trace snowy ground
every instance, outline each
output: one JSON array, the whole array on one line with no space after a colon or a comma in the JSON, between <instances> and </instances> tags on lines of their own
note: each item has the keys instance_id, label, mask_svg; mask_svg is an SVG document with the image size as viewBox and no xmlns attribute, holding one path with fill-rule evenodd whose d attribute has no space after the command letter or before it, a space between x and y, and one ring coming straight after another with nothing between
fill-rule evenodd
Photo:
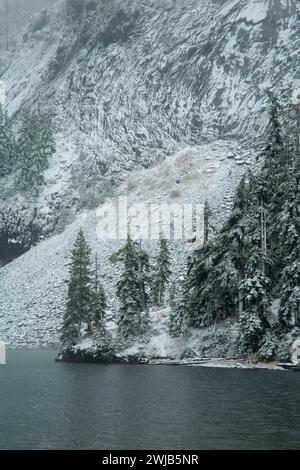
<instances>
[{"instance_id":1,"label":"snowy ground","mask_svg":"<svg viewBox=\"0 0 300 470\"><path fill-rule=\"evenodd\" d=\"M152 358L169 358L177 360L187 358L196 357L200 358L207 357L225 357L232 358L236 356L234 345L238 337L238 326L236 320L229 320L210 327L199 329L191 329L185 337L177 338L171 338L169 334L169 309L162 309L160 310L151 312L151 317L152 327L149 335L134 344L121 353L125 355Z\"/></svg>"},{"instance_id":2,"label":"snowy ground","mask_svg":"<svg viewBox=\"0 0 300 470\"><path fill-rule=\"evenodd\" d=\"M109 299L111 315L116 316L115 283L118 277L118 267L110 265L109 257L121 244L117 241L105 241L97 239L96 229L98 221L96 210L80 213L77 218L63 233L55 235L43 241L22 256L0 270L0 337L13 347L31 347L46 346L57 342L64 308L70 251L79 228L83 228L93 251L98 253L102 274ZM129 204L141 202L145 204L163 202L168 204L175 203L202 202L208 197L215 214L213 223L218 223L231 206L233 189L241 174L249 163L250 155L246 152L244 156L238 151L236 142L218 142L192 148L186 148L152 169L132 173L127 183L119 189L116 195L128 195ZM180 270L185 256L185 244L178 241L172 252L173 262L177 269L176 276ZM158 338L153 337L153 348L167 348L169 352L176 345L165 335ZM147 241L145 246L153 256L155 254L156 242Z\"/></svg>"}]
</instances>

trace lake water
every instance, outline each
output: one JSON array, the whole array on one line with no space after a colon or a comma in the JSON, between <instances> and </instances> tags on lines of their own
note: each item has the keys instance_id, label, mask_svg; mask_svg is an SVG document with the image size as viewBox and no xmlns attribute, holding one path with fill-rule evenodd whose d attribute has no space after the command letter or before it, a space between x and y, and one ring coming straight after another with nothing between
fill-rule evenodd
<instances>
[{"instance_id":1,"label":"lake water","mask_svg":"<svg viewBox=\"0 0 300 470\"><path fill-rule=\"evenodd\" d=\"M43 351L8 351L7 366L0 366L0 449L205 449L300 449L300 373L290 372L213 369L197 367L63 364L54 362L55 352Z\"/></svg>"}]
</instances>

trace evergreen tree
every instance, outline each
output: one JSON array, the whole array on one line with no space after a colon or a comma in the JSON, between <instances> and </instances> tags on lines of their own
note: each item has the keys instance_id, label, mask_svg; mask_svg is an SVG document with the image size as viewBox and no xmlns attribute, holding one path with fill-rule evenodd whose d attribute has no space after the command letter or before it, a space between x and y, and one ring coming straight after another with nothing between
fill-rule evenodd
<instances>
[{"instance_id":1,"label":"evergreen tree","mask_svg":"<svg viewBox=\"0 0 300 470\"><path fill-rule=\"evenodd\" d=\"M286 192L285 202L278 218L280 245L280 257L282 261L282 265L280 281L280 291L281 295L280 302L279 317L282 324L286 326L300 325L300 160L297 147L294 147L291 153L290 168L288 182L288 188Z\"/></svg>"},{"instance_id":2,"label":"evergreen tree","mask_svg":"<svg viewBox=\"0 0 300 470\"><path fill-rule=\"evenodd\" d=\"M44 173L48 166L48 161L49 159L55 151L55 142L50 122L48 119L35 114L26 113L23 119L20 133L18 143L19 150L21 158L21 169L20 184L22 189L27 189L31 188L36 189L44 184Z\"/></svg>"},{"instance_id":3,"label":"evergreen tree","mask_svg":"<svg viewBox=\"0 0 300 470\"><path fill-rule=\"evenodd\" d=\"M258 348L263 333L263 329L262 324L256 309L250 309L242 312L239 319L241 334L240 340L241 344L242 351L248 353L252 355Z\"/></svg>"},{"instance_id":4,"label":"evergreen tree","mask_svg":"<svg viewBox=\"0 0 300 470\"><path fill-rule=\"evenodd\" d=\"M96 254L95 261L94 286L93 285L92 297L91 310L92 314L91 319L92 326L94 331L98 331L102 329L105 330L105 325L104 321L107 308L107 302L105 293L104 288L102 284L99 279L98 258Z\"/></svg>"},{"instance_id":5,"label":"evergreen tree","mask_svg":"<svg viewBox=\"0 0 300 470\"><path fill-rule=\"evenodd\" d=\"M70 277L68 284L68 291L66 307L65 311L61 338L63 342L69 342L80 338L85 329L90 330L91 316L92 294L91 290L92 280L90 257L91 251L85 239L83 231L81 229L76 238L74 246L71 254Z\"/></svg>"},{"instance_id":6,"label":"evergreen tree","mask_svg":"<svg viewBox=\"0 0 300 470\"><path fill-rule=\"evenodd\" d=\"M282 133L282 124L280 120L281 108L278 98L269 91L268 93L269 101L269 119L267 128L265 149L262 154L263 160L263 166L261 176L262 179L261 194L266 204L271 204L270 208L271 212L280 209L280 202L282 202L286 184L287 159L284 150L284 145Z\"/></svg>"},{"instance_id":7,"label":"evergreen tree","mask_svg":"<svg viewBox=\"0 0 300 470\"><path fill-rule=\"evenodd\" d=\"M39 115L38 120L39 118L39 127L41 147L41 153L44 157L44 160L47 162L46 167L47 168L49 160L56 151L56 144L52 126L50 118L46 115Z\"/></svg>"},{"instance_id":8,"label":"evergreen tree","mask_svg":"<svg viewBox=\"0 0 300 470\"><path fill-rule=\"evenodd\" d=\"M264 160L262 170L258 178L258 193L261 203L262 208L266 211L266 224L269 241L270 256L273 260L272 273L272 278L277 279L282 269L283 258L282 257L281 242L279 237L280 231L279 223L280 213L285 200L285 196L288 188L288 168L289 160L283 139L283 130L282 123L280 119L281 111L281 106L278 99L269 91L269 118L266 136L266 144L262 156Z\"/></svg>"},{"instance_id":9,"label":"evergreen tree","mask_svg":"<svg viewBox=\"0 0 300 470\"><path fill-rule=\"evenodd\" d=\"M148 266L148 254L142 250L141 246L128 237L126 245L111 257L112 262L121 262L123 265L123 271L117 284L117 296L120 303L118 323L120 333L126 338L140 334L145 330L148 315L147 308L146 283Z\"/></svg>"},{"instance_id":10,"label":"evergreen tree","mask_svg":"<svg viewBox=\"0 0 300 470\"><path fill-rule=\"evenodd\" d=\"M187 334L188 322L189 295L189 291L187 279L186 277L182 277L180 281L180 286L172 285L171 298L172 299L170 304L171 310L169 322L169 326L170 336L174 337L178 337L183 336Z\"/></svg>"},{"instance_id":11,"label":"evergreen tree","mask_svg":"<svg viewBox=\"0 0 300 470\"><path fill-rule=\"evenodd\" d=\"M254 307L249 301L248 285L252 288L251 293L255 299L254 303L261 302L257 313L260 317L262 324L267 326L268 293L270 288L270 281L265 273L265 269L270 269L271 261L266 250L264 216L262 219L262 210L259 198L259 189L255 178L251 171L247 171L237 189L233 209L230 217L214 240L205 245L199 252L194 255L189 274L189 281L191 296L191 323L195 326L204 326L221 320L236 313L240 316L245 312L249 311ZM265 289L263 293L261 289L263 285Z\"/></svg>"},{"instance_id":12,"label":"evergreen tree","mask_svg":"<svg viewBox=\"0 0 300 470\"><path fill-rule=\"evenodd\" d=\"M291 261L287 260L288 264L284 269L282 278L281 293L279 314L279 318L281 322L284 326L300 326L300 262L299 257L297 260Z\"/></svg>"},{"instance_id":13,"label":"evergreen tree","mask_svg":"<svg viewBox=\"0 0 300 470\"><path fill-rule=\"evenodd\" d=\"M190 322L195 326L203 326L227 317L238 312L243 349L253 353L259 349L261 356L268 357L273 354L277 339L268 321L269 315L271 292L280 292L280 303L279 316L281 327L300 326L300 175L299 132L298 126L288 123L288 131L283 131L280 115L281 107L277 98L269 92L270 108L266 142L262 155L264 159L261 170L255 176L248 170L237 189L233 209L228 220L214 239L205 244L203 248L194 254L189 274L189 287L191 299Z\"/></svg>"},{"instance_id":14,"label":"evergreen tree","mask_svg":"<svg viewBox=\"0 0 300 470\"><path fill-rule=\"evenodd\" d=\"M213 275L213 268L214 262L212 256L213 251L211 243L210 245L206 245L200 250L194 254L188 274L188 279L191 297L190 322L194 327L201 327L212 323L215 317L214 302L215 297L212 279Z\"/></svg>"},{"instance_id":15,"label":"evergreen tree","mask_svg":"<svg viewBox=\"0 0 300 470\"><path fill-rule=\"evenodd\" d=\"M146 251L142 249L142 245L141 241L136 244L137 250L138 275L138 285L140 294L141 306L141 311L144 312L144 320L147 323L149 297L148 291L148 287L151 282L149 256Z\"/></svg>"},{"instance_id":16,"label":"evergreen tree","mask_svg":"<svg viewBox=\"0 0 300 470\"><path fill-rule=\"evenodd\" d=\"M171 273L171 265L169 249L167 240L161 238L160 240L158 257L157 258L155 272L152 285L152 303L158 306L162 306L165 300L165 296Z\"/></svg>"},{"instance_id":17,"label":"evergreen tree","mask_svg":"<svg viewBox=\"0 0 300 470\"><path fill-rule=\"evenodd\" d=\"M209 219L211 214L208 202L209 201L205 200L204 207L204 243L203 241L204 246L207 245L209 238Z\"/></svg>"},{"instance_id":18,"label":"evergreen tree","mask_svg":"<svg viewBox=\"0 0 300 470\"><path fill-rule=\"evenodd\" d=\"M8 175L13 169L15 165L16 161L16 145L13 133L11 122L7 114L3 109L0 103L0 177Z\"/></svg>"}]
</instances>

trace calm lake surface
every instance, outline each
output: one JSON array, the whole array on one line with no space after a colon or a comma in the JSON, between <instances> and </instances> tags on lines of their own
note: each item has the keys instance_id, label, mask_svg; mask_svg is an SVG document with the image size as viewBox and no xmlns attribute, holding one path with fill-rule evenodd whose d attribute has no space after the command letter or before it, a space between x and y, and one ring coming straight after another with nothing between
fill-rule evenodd
<instances>
[{"instance_id":1,"label":"calm lake surface","mask_svg":"<svg viewBox=\"0 0 300 470\"><path fill-rule=\"evenodd\" d=\"M55 351L8 351L7 366L0 366L0 449L195 449L300 449L300 373L291 372L209 369L198 367L154 366L138 366L63 364L54 362Z\"/></svg>"}]
</instances>

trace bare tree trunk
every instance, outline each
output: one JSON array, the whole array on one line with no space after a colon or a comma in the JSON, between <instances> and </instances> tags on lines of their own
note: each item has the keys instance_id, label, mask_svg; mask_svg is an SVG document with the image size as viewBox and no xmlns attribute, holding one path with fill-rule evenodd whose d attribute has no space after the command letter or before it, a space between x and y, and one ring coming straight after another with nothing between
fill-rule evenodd
<instances>
[{"instance_id":1,"label":"bare tree trunk","mask_svg":"<svg viewBox=\"0 0 300 470\"><path fill-rule=\"evenodd\" d=\"M139 288L141 297L142 311L147 312L147 304L146 297L145 284L141 279L139 283ZM141 258L139 255L138 262L138 269L141 276L142 279L142 276L144 269L143 263ZM141 250L141 245L142 243L140 240L140 248Z\"/></svg>"},{"instance_id":2,"label":"bare tree trunk","mask_svg":"<svg viewBox=\"0 0 300 470\"><path fill-rule=\"evenodd\" d=\"M261 197L261 265L262 273L265 274L265 261L267 250L267 240L266 221L266 215L265 210L263 206L263 201Z\"/></svg>"},{"instance_id":3,"label":"bare tree trunk","mask_svg":"<svg viewBox=\"0 0 300 470\"><path fill-rule=\"evenodd\" d=\"M208 241L209 229L209 213L208 204L206 200L204 207L204 246L207 245Z\"/></svg>"},{"instance_id":4,"label":"bare tree trunk","mask_svg":"<svg viewBox=\"0 0 300 470\"><path fill-rule=\"evenodd\" d=\"M96 252L95 257L95 289L97 293L98 291L99 282L98 279L98 256Z\"/></svg>"},{"instance_id":5,"label":"bare tree trunk","mask_svg":"<svg viewBox=\"0 0 300 470\"><path fill-rule=\"evenodd\" d=\"M238 290L238 296L239 312L239 318L243 312L243 306L244 308L243 301L243 294L240 288Z\"/></svg>"}]
</instances>

